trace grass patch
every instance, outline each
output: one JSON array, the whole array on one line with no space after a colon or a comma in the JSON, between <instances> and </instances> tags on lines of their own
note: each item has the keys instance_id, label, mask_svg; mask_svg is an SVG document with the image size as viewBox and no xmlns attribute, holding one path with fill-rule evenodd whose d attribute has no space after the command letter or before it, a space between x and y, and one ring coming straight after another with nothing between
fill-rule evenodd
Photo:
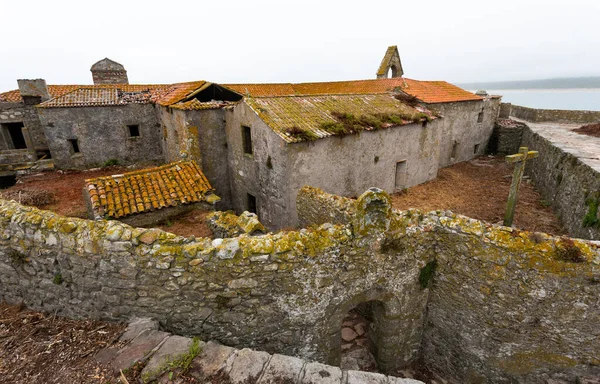
<instances>
[{"instance_id":1,"label":"grass patch","mask_svg":"<svg viewBox=\"0 0 600 384\"><path fill-rule=\"evenodd\" d=\"M142 377L142 382L146 383L151 381L150 378L156 374L161 375L167 373L169 381L173 380L186 374L189 370L191 368L192 362L201 352L200 341L198 337L194 337L187 353L180 356L176 359L168 361L156 371L145 377Z\"/></svg>"},{"instance_id":2,"label":"grass patch","mask_svg":"<svg viewBox=\"0 0 600 384\"><path fill-rule=\"evenodd\" d=\"M57 273L54 275L53 282L55 285L61 285L64 281L64 280L61 274L59 273Z\"/></svg>"},{"instance_id":3,"label":"grass patch","mask_svg":"<svg viewBox=\"0 0 600 384\"><path fill-rule=\"evenodd\" d=\"M105 167L115 166L119 164L119 160L117 159L109 159L102 165Z\"/></svg>"},{"instance_id":4,"label":"grass patch","mask_svg":"<svg viewBox=\"0 0 600 384\"><path fill-rule=\"evenodd\" d=\"M419 105L420 101L415 96L409 95L405 93L399 93L393 96L395 97L395 98L404 104L411 106L409 107L414 107L418 105Z\"/></svg>"},{"instance_id":5,"label":"grass patch","mask_svg":"<svg viewBox=\"0 0 600 384\"><path fill-rule=\"evenodd\" d=\"M437 268L437 260L434 259L426 264L423 268L421 268L419 276L419 282L422 288L424 289L428 288L429 284L432 282L435 272Z\"/></svg>"},{"instance_id":6,"label":"grass patch","mask_svg":"<svg viewBox=\"0 0 600 384\"><path fill-rule=\"evenodd\" d=\"M328 121L320 124L320 128L333 135L343 135L360 133L364 130L377 130L397 125L406 124L412 122L416 123L421 122L425 124L431 120L430 116L424 113L417 113L413 114L407 113L385 113L367 114L358 116L348 113L332 111L331 114L337 121Z\"/></svg>"},{"instance_id":7,"label":"grass patch","mask_svg":"<svg viewBox=\"0 0 600 384\"><path fill-rule=\"evenodd\" d=\"M319 138L318 137L313 131L303 129L297 126L293 126L285 130L286 133L293 137L302 141L313 141Z\"/></svg>"}]
</instances>

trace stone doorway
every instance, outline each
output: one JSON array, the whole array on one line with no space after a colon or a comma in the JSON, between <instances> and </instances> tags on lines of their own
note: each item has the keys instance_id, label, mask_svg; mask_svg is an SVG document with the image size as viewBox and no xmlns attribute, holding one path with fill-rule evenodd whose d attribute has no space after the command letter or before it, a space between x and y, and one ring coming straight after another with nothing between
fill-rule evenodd
<instances>
[{"instance_id":1,"label":"stone doorway","mask_svg":"<svg viewBox=\"0 0 600 384\"><path fill-rule=\"evenodd\" d=\"M10 145L15 149L26 149L27 147L26 141L22 131L25 125L21 122L17 123L6 123L1 125L7 132L10 139Z\"/></svg>"},{"instance_id":2,"label":"stone doorway","mask_svg":"<svg viewBox=\"0 0 600 384\"><path fill-rule=\"evenodd\" d=\"M377 353L377 331L375 317L378 313L383 313L383 304L378 301L371 301L362 303L349 311L342 321L341 328L341 351L340 368L348 370L356 370L372 372L379 372L379 367L376 359Z\"/></svg>"}]
</instances>

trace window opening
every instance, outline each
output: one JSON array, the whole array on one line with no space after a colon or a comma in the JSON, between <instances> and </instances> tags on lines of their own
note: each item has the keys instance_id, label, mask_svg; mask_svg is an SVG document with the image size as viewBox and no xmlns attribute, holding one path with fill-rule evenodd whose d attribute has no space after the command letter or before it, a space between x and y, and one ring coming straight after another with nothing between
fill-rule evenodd
<instances>
[{"instance_id":1,"label":"window opening","mask_svg":"<svg viewBox=\"0 0 600 384\"><path fill-rule=\"evenodd\" d=\"M483 111L481 112L479 112L477 120L478 123L482 123L483 121L484 114Z\"/></svg>"},{"instance_id":2,"label":"window opening","mask_svg":"<svg viewBox=\"0 0 600 384\"><path fill-rule=\"evenodd\" d=\"M251 132L251 128L247 126L242 126L243 145L244 149L244 153L248 154L252 154L253 152L252 141Z\"/></svg>"},{"instance_id":3,"label":"window opening","mask_svg":"<svg viewBox=\"0 0 600 384\"><path fill-rule=\"evenodd\" d=\"M26 149L27 147L25 138L23 132L24 125L21 121L16 123L12 123L2 124L2 125L8 133L12 143L14 149Z\"/></svg>"},{"instance_id":4,"label":"window opening","mask_svg":"<svg viewBox=\"0 0 600 384\"><path fill-rule=\"evenodd\" d=\"M72 152L75 153L80 153L80 147L79 149L78 139L70 139L68 140L70 143L72 148Z\"/></svg>"},{"instance_id":5,"label":"window opening","mask_svg":"<svg viewBox=\"0 0 600 384\"><path fill-rule=\"evenodd\" d=\"M248 193L247 194L247 210L248 212L257 214L257 204L256 197Z\"/></svg>"},{"instance_id":6,"label":"window opening","mask_svg":"<svg viewBox=\"0 0 600 384\"><path fill-rule=\"evenodd\" d=\"M129 131L129 136L132 137L138 137L140 136L139 125L127 125L127 127Z\"/></svg>"}]
</instances>

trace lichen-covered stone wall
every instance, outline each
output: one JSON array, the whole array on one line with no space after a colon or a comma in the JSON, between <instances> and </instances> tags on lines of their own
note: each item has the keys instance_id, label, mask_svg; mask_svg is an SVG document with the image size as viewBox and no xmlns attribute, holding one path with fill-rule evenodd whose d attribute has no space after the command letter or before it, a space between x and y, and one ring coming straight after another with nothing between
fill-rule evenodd
<instances>
[{"instance_id":1,"label":"lichen-covered stone wall","mask_svg":"<svg viewBox=\"0 0 600 384\"><path fill-rule=\"evenodd\" d=\"M390 372L420 358L429 367L460 382L543 383L544 378L599 373L600 339L600 251L595 243L533 234L487 224L447 212L392 211L386 193L370 189L358 199L349 225L323 224L302 230L254 237L244 235L236 238L211 240L179 237L156 229L137 229L117 222L93 221L59 217L51 213L4 201L0 202L0 291L1 299L71 316L123 320L135 315L155 317L165 328L179 333L194 334L238 347L250 347L335 364L339 363L341 322L347 311L364 302L375 301L382 305L374 315L372 336L380 369ZM303 189L299 195L310 193L325 201L329 197L318 190ZM337 210L338 203L324 204Z\"/></svg>"},{"instance_id":2,"label":"lichen-covered stone wall","mask_svg":"<svg viewBox=\"0 0 600 384\"><path fill-rule=\"evenodd\" d=\"M546 137L526 126L523 132L522 145L527 146L533 150L539 151L539 158L527 163L526 171L545 200L551 203L561 222L571 236L595 240L600 240L600 172L573 154L566 151L563 146L554 144Z\"/></svg>"}]
</instances>

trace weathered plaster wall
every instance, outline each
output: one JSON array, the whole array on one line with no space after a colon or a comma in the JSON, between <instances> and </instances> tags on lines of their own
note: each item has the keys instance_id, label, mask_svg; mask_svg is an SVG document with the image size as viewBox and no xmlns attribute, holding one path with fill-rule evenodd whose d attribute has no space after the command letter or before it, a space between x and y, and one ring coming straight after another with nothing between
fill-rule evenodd
<instances>
[{"instance_id":1,"label":"weathered plaster wall","mask_svg":"<svg viewBox=\"0 0 600 384\"><path fill-rule=\"evenodd\" d=\"M485 153L490 136L491 136L500 105L500 98L488 98L483 101L471 101L448 103L427 104L427 107L442 115L442 119L439 162L439 167L445 167L460 162L469 160ZM478 119L479 112L483 112L483 120L479 124Z\"/></svg>"},{"instance_id":2,"label":"weathered plaster wall","mask_svg":"<svg viewBox=\"0 0 600 384\"><path fill-rule=\"evenodd\" d=\"M298 221L296 205L296 193L304 184L320 188L330 193L343 196L357 196L370 187L375 186L391 194L402 189L396 189L396 170L398 162L405 161L406 165L403 187L407 188L433 179L437 176L440 141L444 139L440 136L442 122L437 119L425 125L413 124L368 132L363 132L359 135L351 135L321 139L312 142L287 145L288 161L292 170L286 189L288 210L286 214L291 225L296 225Z\"/></svg>"},{"instance_id":3,"label":"weathered plaster wall","mask_svg":"<svg viewBox=\"0 0 600 384\"><path fill-rule=\"evenodd\" d=\"M129 164L139 162L162 162L164 158L161 143L161 133L154 106L150 104L130 104L123 106L64 108L38 108L40 116L56 167L61 169L76 168L89 168L103 165L107 160L116 159L123 164ZM139 125L140 137L130 137L127 125ZM69 139L77 139L81 153L73 153Z\"/></svg>"},{"instance_id":4,"label":"weathered plaster wall","mask_svg":"<svg viewBox=\"0 0 600 384\"><path fill-rule=\"evenodd\" d=\"M221 209L231 209L232 203L229 170L227 142L224 117L225 111L221 109L195 110L187 111L157 106L158 111L163 131L163 146L166 158L168 162L176 161L184 158L196 161L221 199L218 206Z\"/></svg>"},{"instance_id":5,"label":"weathered plaster wall","mask_svg":"<svg viewBox=\"0 0 600 384\"><path fill-rule=\"evenodd\" d=\"M550 141L534 131L529 127L524 127L522 145L539 152L539 157L533 161L527 162L526 171L545 200L551 203L560 220L571 236L589 239L600 240L600 171L593 168L559 146L555 145ZM590 218L588 224L584 224L586 216Z\"/></svg>"},{"instance_id":6,"label":"weathered plaster wall","mask_svg":"<svg viewBox=\"0 0 600 384\"><path fill-rule=\"evenodd\" d=\"M579 123L586 124L598 122L600 121L600 111L565 110L535 109L512 104L510 112L510 115L517 118L533 122L545 122L549 121L556 122Z\"/></svg>"},{"instance_id":7,"label":"weathered plaster wall","mask_svg":"<svg viewBox=\"0 0 600 384\"><path fill-rule=\"evenodd\" d=\"M261 222L269 229L289 227L294 225L289 216L293 205L289 181L292 173L296 172L288 158L289 150L282 139L273 132L246 103L240 103L225 112L229 170L232 198L232 208L239 214L248 209L247 194L255 196L257 200L257 213ZM251 131L253 147L253 154L244 153L242 133L242 125L250 127Z\"/></svg>"},{"instance_id":8,"label":"weathered plaster wall","mask_svg":"<svg viewBox=\"0 0 600 384\"><path fill-rule=\"evenodd\" d=\"M383 312L376 314L374 337L380 366L388 372L420 357L426 365L448 378L467 383L544 383L550 377L574 378L577 374L599 374L600 302L600 250L597 243L553 237L494 226L446 212L392 212L384 193L368 192L359 199L349 226L322 225L317 228L255 237L243 236L232 239L186 239L154 229L135 229L120 223L63 218L50 213L4 201L0 204L0 295L9 302L24 301L27 306L73 316L124 320L134 315L156 317L167 329L212 339L237 347L252 347L335 364L339 362L341 320L350 308L372 299L382 303ZM437 267L426 289L421 286L423 266L437 259ZM338 202L326 205L335 208L344 203Z\"/></svg>"}]
</instances>

